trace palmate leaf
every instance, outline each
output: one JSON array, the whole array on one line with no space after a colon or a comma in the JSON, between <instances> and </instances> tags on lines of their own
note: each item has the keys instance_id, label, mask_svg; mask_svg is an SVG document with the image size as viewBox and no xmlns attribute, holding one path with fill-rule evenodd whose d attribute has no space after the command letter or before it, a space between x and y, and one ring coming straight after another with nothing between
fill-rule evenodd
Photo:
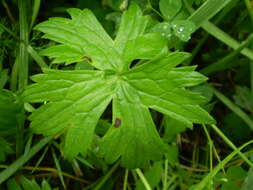
<instances>
[{"instance_id":1,"label":"palmate leaf","mask_svg":"<svg viewBox=\"0 0 253 190\"><path fill-rule=\"evenodd\" d=\"M36 83L29 86L23 94L25 100L31 102L42 102L46 103L30 115L31 123L30 127L35 133L49 135L64 133L65 137L63 149L63 153L66 158L71 160L79 153L85 153L91 146L96 125L103 112L112 101L113 108L113 125L102 138L99 145L99 154L110 163L120 159L121 165L129 168L144 167L151 160L161 159L167 148L159 136L148 108L156 110L184 123L189 127L194 123L214 123L212 117L198 106L206 100L197 93L190 92L185 88L200 84L207 78L194 71L195 67L176 67L188 58L189 54L181 52L170 53L166 47L166 39L156 33L144 33L149 20L146 16L142 16L140 8L135 4L131 4L128 10L124 12L117 36L114 40L109 37L94 16L89 10L68 9L72 19L60 18L53 18L40 24L35 28L45 33L45 37L60 43L59 48L66 47L67 57L75 57L79 51L84 56L88 56L91 63L97 70L73 70L69 71L53 70L44 70L44 74L39 74L31 77ZM46 55L61 59L58 49L54 54L55 48L48 48ZM130 68L131 64L134 59L145 59L143 63Z\"/></svg>"}]
</instances>

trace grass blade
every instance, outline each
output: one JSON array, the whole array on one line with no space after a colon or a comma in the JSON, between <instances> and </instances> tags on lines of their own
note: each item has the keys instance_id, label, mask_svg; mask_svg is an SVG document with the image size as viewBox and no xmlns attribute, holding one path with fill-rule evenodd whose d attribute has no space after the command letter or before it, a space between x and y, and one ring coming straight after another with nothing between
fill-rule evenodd
<instances>
[{"instance_id":1,"label":"grass blade","mask_svg":"<svg viewBox=\"0 0 253 190\"><path fill-rule=\"evenodd\" d=\"M30 25L30 32L34 24L38 14L40 8L41 0L34 0L33 8L33 12Z\"/></svg>"},{"instance_id":2,"label":"grass blade","mask_svg":"<svg viewBox=\"0 0 253 190\"><path fill-rule=\"evenodd\" d=\"M66 190L66 186L64 180L63 175L59 161L56 156L54 149L52 149L52 153L55 164L56 165L57 173L59 177L61 182L64 189Z\"/></svg>"},{"instance_id":3,"label":"grass blade","mask_svg":"<svg viewBox=\"0 0 253 190\"><path fill-rule=\"evenodd\" d=\"M216 125L211 125L211 126L216 132L227 144L229 146L234 150L237 151L238 149L223 133ZM239 150L238 152L239 156L251 167L253 167L253 163L242 153Z\"/></svg>"},{"instance_id":4,"label":"grass blade","mask_svg":"<svg viewBox=\"0 0 253 190\"><path fill-rule=\"evenodd\" d=\"M32 46L28 45L27 48L28 53L31 55L31 56L37 63L41 68L41 69L46 68L48 68L48 66L40 55L36 52Z\"/></svg>"},{"instance_id":5,"label":"grass blade","mask_svg":"<svg viewBox=\"0 0 253 190\"><path fill-rule=\"evenodd\" d=\"M243 120L253 131L253 122L251 118L241 109L237 106L225 96L217 90L214 88L213 88L215 96L231 110Z\"/></svg>"},{"instance_id":6,"label":"grass blade","mask_svg":"<svg viewBox=\"0 0 253 190\"><path fill-rule=\"evenodd\" d=\"M140 179L144 185L146 189L147 190L152 190L152 189L145 177L141 170L138 168L139 169L135 169L135 170L138 175Z\"/></svg>"},{"instance_id":7,"label":"grass blade","mask_svg":"<svg viewBox=\"0 0 253 190\"><path fill-rule=\"evenodd\" d=\"M26 153L28 154L22 156L13 163L7 168L0 173L0 184L2 183L12 175L22 166L30 159L39 151L48 143L54 138L51 136L49 136L44 138L40 141L34 146L30 149L29 153Z\"/></svg>"},{"instance_id":8,"label":"grass blade","mask_svg":"<svg viewBox=\"0 0 253 190\"><path fill-rule=\"evenodd\" d=\"M194 22L196 26L196 29L198 29L204 22L209 20L210 19L214 16L229 3L232 1L230 0L208 0L189 17L188 20Z\"/></svg>"},{"instance_id":9,"label":"grass blade","mask_svg":"<svg viewBox=\"0 0 253 190\"><path fill-rule=\"evenodd\" d=\"M235 49L239 48L241 44L226 33L220 29L212 23L205 19L204 20L201 25L202 28L208 33L220 41L232 48ZM245 48L241 51L241 55L242 54L252 60L253 60L253 53L250 49L246 48ZM188 0L184 0L186 7L189 12L189 13L194 14L194 10L189 4L187 1ZM196 22L193 16L193 20L191 16L187 19L194 22L196 26L198 25L197 20Z\"/></svg>"},{"instance_id":10,"label":"grass blade","mask_svg":"<svg viewBox=\"0 0 253 190\"><path fill-rule=\"evenodd\" d=\"M231 66L231 61L246 47L252 42L253 38L253 34L251 34L245 41L241 43L239 47L232 52L227 55L218 61L209 65L201 70L199 71L205 75L209 75L217 71L219 71L227 69Z\"/></svg>"},{"instance_id":11,"label":"grass blade","mask_svg":"<svg viewBox=\"0 0 253 190\"><path fill-rule=\"evenodd\" d=\"M219 163L211 172L207 175L206 176L200 183L189 189L192 190L201 190L205 188L206 186L213 178L227 163L237 154L244 148L249 145L253 143L253 140L252 140L248 142L243 145L236 150L235 150Z\"/></svg>"}]
</instances>

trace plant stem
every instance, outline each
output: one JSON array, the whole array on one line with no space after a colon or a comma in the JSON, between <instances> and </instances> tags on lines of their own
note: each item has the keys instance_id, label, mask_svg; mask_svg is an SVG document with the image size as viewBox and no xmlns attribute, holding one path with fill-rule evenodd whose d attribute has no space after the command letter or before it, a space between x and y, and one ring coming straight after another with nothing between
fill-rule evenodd
<instances>
[{"instance_id":1,"label":"plant stem","mask_svg":"<svg viewBox=\"0 0 253 190\"><path fill-rule=\"evenodd\" d=\"M211 126L216 132L227 144L229 146L234 150L237 151L239 156L251 167L253 167L253 163L242 153L239 150L238 152L238 148L227 138L219 128L215 125L211 125Z\"/></svg>"},{"instance_id":2,"label":"plant stem","mask_svg":"<svg viewBox=\"0 0 253 190\"><path fill-rule=\"evenodd\" d=\"M253 131L253 122L251 118L242 110L231 101L225 96L217 90L214 88L213 88L215 96L231 110L243 120Z\"/></svg>"},{"instance_id":3,"label":"plant stem","mask_svg":"<svg viewBox=\"0 0 253 190\"><path fill-rule=\"evenodd\" d=\"M145 177L141 170L138 168L136 169L135 170L138 175L140 179L144 185L146 189L147 190L152 190L152 189Z\"/></svg>"},{"instance_id":4,"label":"plant stem","mask_svg":"<svg viewBox=\"0 0 253 190\"><path fill-rule=\"evenodd\" d=\"M252 140L248 142L243 145L234 151L230 154L217 165L212 172L209 173L200 183L196 185L192 188L190 189L193 190L200 190L204 189L209 182L223 167L237 154L239 154L240 151L244 148L250 144L252 144L253 142L253 140Z\"/></svg>"},{"instance_id":5,"label":"plant stem","mask_svg":"<svg viewBox=\"0 0 253 190\"><path fill-rule=\"evenodd\" d=\"M115 165L114 163L114 167L113 165L107 174L106 174L98 184L93 190L99 190L109 178L112 174L118 167L120 162L118 161Z\"/></svg>"},{"instance_id":6,"label":"plant stem","mask_svg":"<svg viewBox=\"0 0 253 190\"><path fill-rule=\"evenodd\" d=\"M252 2L251 2L248 0L244 0L246 6L248 10L250 16L252 28L253 28L253 9ZM253 62L251 62L250 65L250 77L251 91L253 97ZM253 43L251 46L253 47ZM252 47L251 49L253 49Z\"/></svg>"},{"instance_id":7,"label":"plant stem","mask_svg":"<svg viewBox=\"0 0 253 190\"><path fill-rule=\"evenodd\" d=\"M168 165L169 163L167 158L164 163L164 177L163 186L163 190L166 190L167 188L167 181L168 169Z\"/></svg>"},{"instance_id":8,"label":"plant stem","mask_svg":"<svg viewBox=\"0 0 253 190\"><path fill-rule=\"evenodd\" d=\"M127 168L125 171L124 179L123 190L127 190L128 178L129 171Z\"/></svg>"},{"instance_id":9,"label":"plant stem","mask_svg":"<svg viewBox=\"0 0 253 190\"><path fill-rule=\"evenodd\" d=\"M41 0L34 0L33 11L30 25L29 30L31 33L31 30L34 24L38 14L40 8Z\"/></svg>"},{"instance_id":10,"label":"plant stem","mask_svg":"<svg viewBox=\"0 0 253 190\"><path fill-rule=\"evenodd\" d=\"M20 43L19 54L20 58L19 65L19 90L22 91L23 91L28 82L28 60L29 62L28 53L26 47L26 43L27 45L29 41L28 38L28 32L27 13L27 1L21 0L18 1L19 9L19 15L20 21L19 19L20 25L20 41L24 43Z\"/></svg>"},{"instance_id":11,"label":"plant stem","mask_svg":"<svg viewBox=\"0 0 253 190\"><path fill-rule=\"evenodd\" d=\"M213 142L211 138L205 125L202 125L203 127L208 140L209 148L209 153L210 165L210 169L212 172L213 168L213 151L212 153L213 146Z\"/></svg>"},{"instance_id":12,"label":"plant stem","mask_svg":"<svg viewBox=\"0 0 253 190\"><path fill-rule=\"evenodd\" d=\"M7 14L11 21L11 22L15 24L16 22L16 21L10 10L8 4L4 1L6 0L2 0L2 3L5 8Z\"/></svg>"}]
</instances>

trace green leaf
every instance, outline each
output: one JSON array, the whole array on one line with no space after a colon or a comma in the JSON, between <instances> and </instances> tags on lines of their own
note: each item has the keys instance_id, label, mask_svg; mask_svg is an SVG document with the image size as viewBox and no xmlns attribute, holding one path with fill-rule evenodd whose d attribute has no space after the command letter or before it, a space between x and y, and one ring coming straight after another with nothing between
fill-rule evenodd
<instances>
[{"instance_id":1,"label":"green leaf","mask_svg":"<svg viewBox=\"0 0 253 190\"><path fill-rule=\"evenodd\" d=\"M112 163L120 158L121 165L129 168L144 167L152 160L159 160L167 152L167 148L159 136L148 108L156 110L184 123L190 127L195 123L214 123L213 118L198 105L206 101L200 94L192 92L186 89L206 81L206 77L194 71L196 67L176 67L188 58L190 54L179 52L172 53L168 51L164 38L157 33L145 33L148 20L142 13L139 7L135 4L131 4L128 10L123 13L121 23L115 40L111 39L105 32L92 13L87 10L69 9L72 19L58 18L51 19L40 24L36 28L45 33L45 37L60 43L69 50L69 55L74 55L73 49L82 53L90 58L90 64L94 66L97 70L75 70L65 71L45 69L43 74L39 74L31 77L36 83L29 86L23 94L24 100L31 102L45 102L42 106L32 113L30 128L34 133L49 135L64 134L63 154L66 158L71 160L79 153L86 153L91 147L96 125L108 105L112 102L113 123L99 142L99 155L104 157L107 162ZM51 51L50 56L64 59L57 50L55 54ZM131 67L132 60L142 59L137 65Z\"/></svg>"},{"instance_id":2,"label":"green leaf","mask_svg":"<svg viewBox=\"0 0 253 190\"><path fill-rule=\"evenodd\" d=\"M175 17L182 7L182 1L180 0L160 0L159 5L160 10L163 15L166 19L171 20Z\"/></svg>"},{"instance_id":3,"label":"green leaf","mask_svg":"<svg viewBox=\"0 0 253 190\"><path fill-rule=\"evenodd\" d=\"M121 125L116 127L115 124L108 132L104 137L100 145L100 154L104 155L106 161L111 163L117 160L120 156L122 157L121 161L123 166L126 166L130 168L143 167L147 166L149 160L160 160L165 150L164 144L162 142L157 131L156 130L150 114L147 108L143 106L138 102L140 101L135 91L130 85L126 83L122 83L119 88L113 100L113 118L114 124L118 118L120 119Z\"/></svg>"},{"instance_id":4,"label":"green leaf","mask_svg":"<svg viewBox=\"0 0 253 190\"><path fill-rule=\"evenodd\" d=\"M126 45L128 40L132 40L135 39L143 34L148 23L148 17L142 15L141 9L134 3L132 3L127 11L123 13L121 22L115 41L115 47L121 54L125 48Z\"/></svg>"},{"instance_id":5,"label":"green leaf","mask_svg":"<svg viewBox=\"0 0 253 190\"><path fill-rule=\"evenodd\" d=\"M154 33L150 33L145 35L140 36L133 40L129 40L126 44L125 50L123 54L123 59L126 64L127 62L127 66L130 66L131 62L135 59L151 59L161 53L161 50L167 51L166 46L167 42L160 34Z\"/></svg>"},{"instance_id":6,"label":"green leaf","mask_svg":"<svg viewBox=\"0 0 253 190\"><path fill-rule=\"evenodd\" d=\"M115 69L120 66L122 62L119 58L119 54L113 47L114 44L113 41L103 28L91 11L84 9L83 11L75 8L67 9L72 19L62 18L52 18L36 26L35 29L39 30L45 33L44 38L47 38L63 44L64 45L68 46L69 57L70 56L76 57L76 51L81 52L82 56L87 56L92 58L92 65L99 69ZM70 53L70 48L77 50Z\"/></svg>"},{"instance_id":7,"label":"green leaf","mask_svg":"<svg viewBox=\"0 0 253 190\"><path fill-rule=\"evenodd\" d=\"M253 184L253 169L251 168L248 172L247 177L245 179L243 185L242 183L242 187L241 190L247 190L251 188L252 188Z\"/></svg>"},{"instance_id":8,"label":"green leaf","mask_svg":"<svg viewBox=\"0 0 253 190\"><path fill-rule=\"evenodd\" d=\"M232 166L228 168L227 172L227 176L230 181L237 182L242 180L247 176L247 172L239 166Z\"/></svg>"},{"instance_id":9,"label":"green leaf","mask_svg":"<svg viewBox=\"0 0 253 190\"><path fill-rule=\"evenodd\" d=\"M79 62L83 61L84 54L82 52L68 46L64 45L55 45L57 46L52 46L46 49L45 49L40 52L40 55L44 56L48 56L50 58L54 58L53 63L64 63L69 64L77 62Z\"/></svg>"},{"instance_id":10,"label":"green leaf","mask_svg":"<svg viewBox=\"0 0 253 190\"><path fill-rule=\"evenodd\" d=\"M164 120L165 133L163 137L163 139L166 143L170 143L176 140L176 136L182 132L186 130L186 126L185 124L167 116L166 116Z\"/></svg>"},{"instance_id":11,"label":"green leaf","mask_svg":"<svg viewBox=\"0 0 253 190\"><path fill-rule=\"evenodd\" d=\"M41 188L35 180L30 180L26 178L23 176L19 176L18 180L17 181L14 179L13 178L8 180L7 183L8 190L50 190L52 189L46 180L43 180L41 186ZM21 185L18 184L20 183ZM22 184L22 188L21 186Z\"/></svg>"}]
</instances>

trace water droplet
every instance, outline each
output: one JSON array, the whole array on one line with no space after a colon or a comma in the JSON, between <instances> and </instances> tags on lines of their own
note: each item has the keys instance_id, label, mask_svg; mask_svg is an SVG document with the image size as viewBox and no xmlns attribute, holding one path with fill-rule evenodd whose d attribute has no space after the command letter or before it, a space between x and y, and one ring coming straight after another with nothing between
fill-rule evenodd
<instances>
[{"instance_id":1,"label":"water droplet","mask_svg":"<svg viewBox=\"0 0 253 190\"><path fill-rule=\"evenodd\" d=\"M173 28L177 28L177 24L173 24L172 26Z\"/></svg>"},{"instance_id":2,"label":"water droplet","mask_svg":"<svg viewBox=\"0 0 253 190\"><path fill-rule=\"evenodd\" d=\"M165 33L160 34L163 36L165 36Z\"/></svg>"},{"instance_id":3,"label":"water droplet","mask_svg":"<svg viewBox=\"0 0 253 190\"><path fill-rule=\"evenodd\" d=\"M167 38L169 38L173 35L169 34L168 33Z\"/></svg>"},{"instance_id":4,"label":"water droplet","mask_svg":"<svg viewBox=\"0 0 253 190\"><path fill-rule=\"evenodd\" d=\"M179 32L183 32L184 30L184 28L183 27L179 27L178 31L179 29Z\"/></svg>"},{"instance_id":5,"label":"water droplet","mask_svg":"<svg viewBox=\"0 0 253 190\"><path fill-rule=\"evenodd\" d=\"M94 150L94 152L98 152L100 148L98 147L100 146L96 146Z\"/></svg>"},{"instance_id":6,"label":"water droplet","mask_svg":"<svg viewBox=\"0 0 253 190\"><path fill-rule=\"evenodd\" d=\"M165 25L163 27L164 30L168 29L168 27L169 26Z\"/></svg>"}]
</instances>

